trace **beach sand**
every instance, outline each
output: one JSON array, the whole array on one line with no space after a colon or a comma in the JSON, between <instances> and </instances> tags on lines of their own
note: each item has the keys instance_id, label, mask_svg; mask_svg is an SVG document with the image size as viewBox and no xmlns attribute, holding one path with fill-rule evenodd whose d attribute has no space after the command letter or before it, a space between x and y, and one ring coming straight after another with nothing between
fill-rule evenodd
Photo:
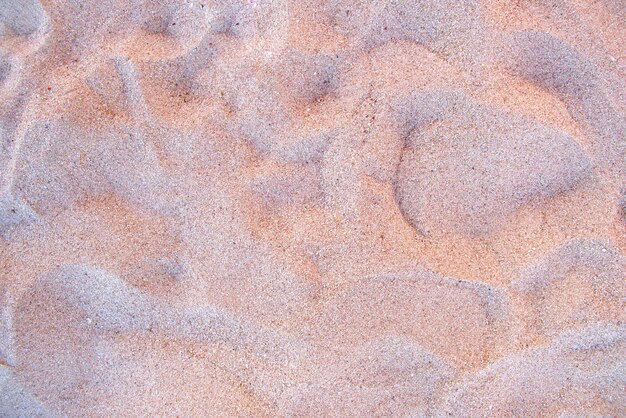
<instances>
[{"instance_id":1,"label":"beach sand","mask_svg":"<svg viewBox=\"0 0 626 418\"><path fill-rule=\"evenodd\" d=\"M626 416L626 30L626 3L618 0L105 0L0 0L0 416L359 417L533 417Z\"/></svg>"}]
</instances>

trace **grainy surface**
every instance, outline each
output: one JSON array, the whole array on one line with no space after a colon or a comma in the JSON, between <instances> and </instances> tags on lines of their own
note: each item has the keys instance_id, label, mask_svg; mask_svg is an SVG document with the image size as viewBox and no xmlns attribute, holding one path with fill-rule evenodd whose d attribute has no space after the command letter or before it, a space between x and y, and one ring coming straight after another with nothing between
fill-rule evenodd
<instances>
[{"instance_id":1,"label":"grainy surface","mask_svg":"<svg viewBox=\"0 0 626 418\"><path fill-rule=\"evenodd\" d=\"M532 417L626 416L626 243L625 2L618 0L444 0L0 0L0 416L283 416Z\"/></svg>"}]
</instances>

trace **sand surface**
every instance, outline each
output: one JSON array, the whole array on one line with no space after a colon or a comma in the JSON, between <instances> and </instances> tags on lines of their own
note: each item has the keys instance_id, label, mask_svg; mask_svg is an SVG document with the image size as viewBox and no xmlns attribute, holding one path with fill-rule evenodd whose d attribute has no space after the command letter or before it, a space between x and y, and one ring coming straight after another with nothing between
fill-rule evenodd
<instances>
[{"instance_id":1,"label":"sand surface","mask_svg":"<svg viewBox=\"0 0 626 418\"><path fill-rule=\"evenodd\" d=\"M626 2L617 0L0 0L0 416L359 417L626 417Z\"/></svg>"}]
</instances>

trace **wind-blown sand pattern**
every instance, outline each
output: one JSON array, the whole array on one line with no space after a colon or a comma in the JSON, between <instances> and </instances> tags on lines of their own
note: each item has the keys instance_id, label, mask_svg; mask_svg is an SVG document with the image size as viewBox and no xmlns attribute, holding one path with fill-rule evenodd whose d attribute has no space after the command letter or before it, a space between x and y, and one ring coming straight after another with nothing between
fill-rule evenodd
<instances>
[{"instance_id":1,"label":"wind-blown sand pattern","mask_svg":"<svg viewBox=\"0 0 626 418\"><path fill-rule=\"evenodd\" d=\"M626 417L626 66L626 4L619 0L158 0L0 0L0 417L148 416L423 417Z\"/></svg>"}]
</instances>

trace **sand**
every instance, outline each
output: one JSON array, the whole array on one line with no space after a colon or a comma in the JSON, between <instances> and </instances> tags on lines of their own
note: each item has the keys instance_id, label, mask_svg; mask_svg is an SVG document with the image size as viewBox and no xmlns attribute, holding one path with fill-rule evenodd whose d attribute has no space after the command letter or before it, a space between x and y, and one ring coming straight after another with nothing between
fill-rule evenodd
<instances>
[{"instance_id":1,"label":"sand","mask_svg":"<svg viewBox=\"0 0 626 418\"><path fill-rule=\"evenodd\" d=\"M626 26L626 4L619 0L102 0L0 0L0 416L361 417L539 417L626 416Z\"/></svg>"}]
</instances>

